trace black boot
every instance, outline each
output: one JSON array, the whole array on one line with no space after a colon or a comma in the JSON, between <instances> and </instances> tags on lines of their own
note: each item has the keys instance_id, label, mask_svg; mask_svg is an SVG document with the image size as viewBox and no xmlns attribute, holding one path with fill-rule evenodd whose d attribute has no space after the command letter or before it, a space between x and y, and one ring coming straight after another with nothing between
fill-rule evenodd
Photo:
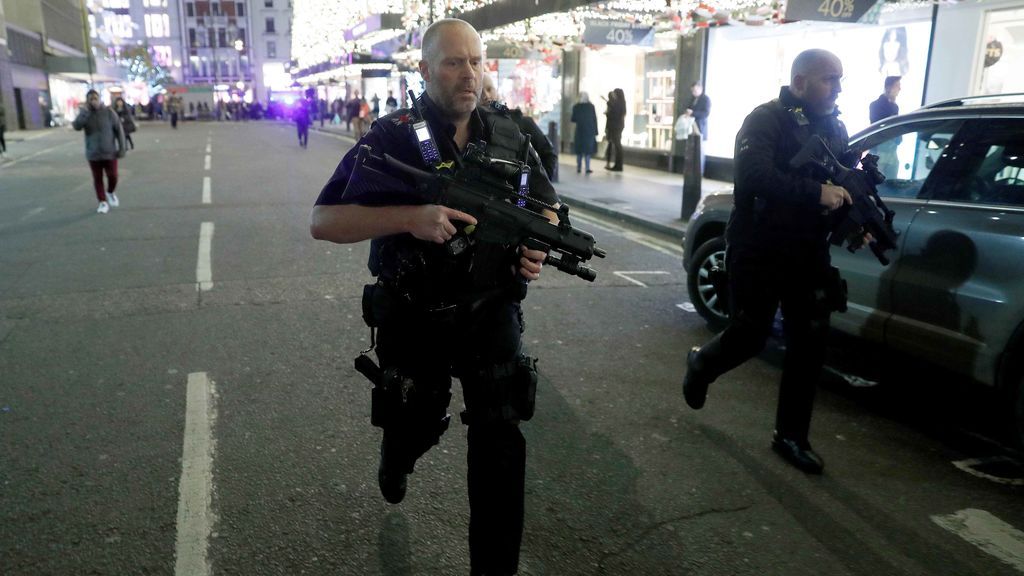
<instances>
[{"instance_id":1,"label":"black boot","mask_svg":"<svg viewBox=\"0 0 1024 576\"><path fill-rule=\"evenodd\" d=\"M392 504L399 504L404 498L406 493L408 472L402 468L397 460L394 447L389 446L390 442L386 432L381 444L381 457L378 472L378 481L380 490L386 501Z\"/></svg>"},{"instance_id":2,"label":"black boot","mask_svg":"<svg viewBox=\"0 0 1024 576\"><path fill-rule=\"evenodd\" d=\"M776 432L773 438L772 445L772 449L788 462L805 473L812 474L822 474L824 465L822 459L812 449L810 445L806 440L799 441L782 437Z\"/></svg>"},{"instance_id":3,"label":"black boot","mask_svg":"<svg viewBox=\"0 0 1024 576\"><path fill-rule=\"evenodd\" d=\"M682 390L685 401L692 409L697 410L701 409L705 404L708 386L714 380L701 372L702 365L699 347L694 347L688 352L687 359L687 370L683 381Z\"/></svg>"}]
</instances>

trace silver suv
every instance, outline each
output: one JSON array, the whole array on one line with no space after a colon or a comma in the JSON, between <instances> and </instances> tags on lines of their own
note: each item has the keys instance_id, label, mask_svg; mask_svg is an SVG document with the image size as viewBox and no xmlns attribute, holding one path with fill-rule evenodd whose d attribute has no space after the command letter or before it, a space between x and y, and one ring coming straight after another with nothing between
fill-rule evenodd
<instances>
[{"instance_id":1,"label":"silver suv","mask_svg":"<svg viewBox=\"0 0 1024 576\"><path fill-rule=\"evenodd\" d=\"M845 248L832 247L832 260L849 284L848 312L832 315L833 328L928 363L1005 393L1019 441L1024 444L1024 104L1019 94L996 98L1017 103L997 103L993 97L967 98L934 104L908 114L882 120L850 138L853 150L879 155L879 169L887 178L878 193L896 214L894 226L900 234L897 249L889 253L892 263L883 268L868 249L850 254ZM700 202L688 225L683 245L690 301L712 329L721 329L728 320L728 305L717 297L725 262L725 226L733 206L732 192L708 195Z\"/></svg>"}]
</instances>

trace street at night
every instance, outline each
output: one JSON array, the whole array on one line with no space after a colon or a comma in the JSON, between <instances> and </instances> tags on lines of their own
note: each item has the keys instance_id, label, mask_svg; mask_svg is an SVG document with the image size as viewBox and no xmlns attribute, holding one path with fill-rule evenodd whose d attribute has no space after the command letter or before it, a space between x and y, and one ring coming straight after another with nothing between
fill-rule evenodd
<instances>
[{"instance_id":1,"label":"street at night","mask_svg":"<svg viewBox=\"0 0 1024 576\"><path fill-rule=\"evenodd\" d=\"M98 215L81 135L66 128L8 133L8 158L0 166L0 433L0 572L6 575L171 574L200 549L212 574L448 575L469 573L466 428L458 423L462 387L453 384L452 427L417 464L402 504L386 504L376 484L381 430L370 425L370 383L353 369L353 359L370 344L360 304L369 243L341 245L311 239L309 215L317 195L354 139L314 129L304 150L289 123L265 120L245 122L140 122L133 150L119 163L118 206ZM1024 571L1021 456L993 414L996 400L970 393L954 378L877 374L874 356L858 357L837 338L817 397L810 437L828 465L823 476L804 475L770 450L781 361L780 341L714 383L703 411L689 410L680 395L686 351L713 336L688 300L678 238L573 204L573 191L623 199L649 185L645 171L577 175L566 153L559 184L577 227L592 233L609 256L591 261L598 274L593 284L546 267L524 302L526 352L540 359L536 416L521 426L527 443L526 506L520 575L1011 575Z\"/></svg>"}]
</instances>

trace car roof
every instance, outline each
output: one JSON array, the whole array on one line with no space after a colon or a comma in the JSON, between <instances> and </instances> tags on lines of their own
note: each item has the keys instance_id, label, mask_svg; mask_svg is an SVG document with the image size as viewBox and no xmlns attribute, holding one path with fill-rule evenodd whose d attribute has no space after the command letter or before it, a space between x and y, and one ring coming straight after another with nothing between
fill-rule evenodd
<instances>
[{"instance_id":1,"label":"car roof","mask_svg":"<svg viewBox=\"0 0 1024 576\"><path fill-rule=\"evenodd\" d=\"M978 96L953 99L930 104L909 113L883 119L865 128L851 137L851 141L860 139L868 135L892 126L929 119L946 119L984 117L1024 117L1024 93Z\"/></svg>"}]
</instances>

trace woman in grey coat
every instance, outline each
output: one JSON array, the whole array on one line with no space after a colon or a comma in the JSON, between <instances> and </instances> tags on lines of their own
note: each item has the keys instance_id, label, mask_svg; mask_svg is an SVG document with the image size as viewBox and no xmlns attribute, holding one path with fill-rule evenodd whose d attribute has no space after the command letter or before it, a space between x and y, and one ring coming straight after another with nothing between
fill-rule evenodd
<instances>
[{"instance_id":1,"label":"woman in grey coat","mask_svg":"<svg viewBox=\"0 0 1024 576\"><path fill-rule=\"evenodd\" d=\"M107 213L111 207L119 207L119 200L114 192L118 183L117 160L124 157L126 150L126 143L124 131L117 114L103 104L96 90L89 90L86 95L87 103L79 109L79 114L72 124L75 131L85 131L85 152L92 172L94 187L99 204L97 212L103 214ZM105 192L103 178L105 172L107 179L107 187Z\"/></svg>"}]
</instances>

